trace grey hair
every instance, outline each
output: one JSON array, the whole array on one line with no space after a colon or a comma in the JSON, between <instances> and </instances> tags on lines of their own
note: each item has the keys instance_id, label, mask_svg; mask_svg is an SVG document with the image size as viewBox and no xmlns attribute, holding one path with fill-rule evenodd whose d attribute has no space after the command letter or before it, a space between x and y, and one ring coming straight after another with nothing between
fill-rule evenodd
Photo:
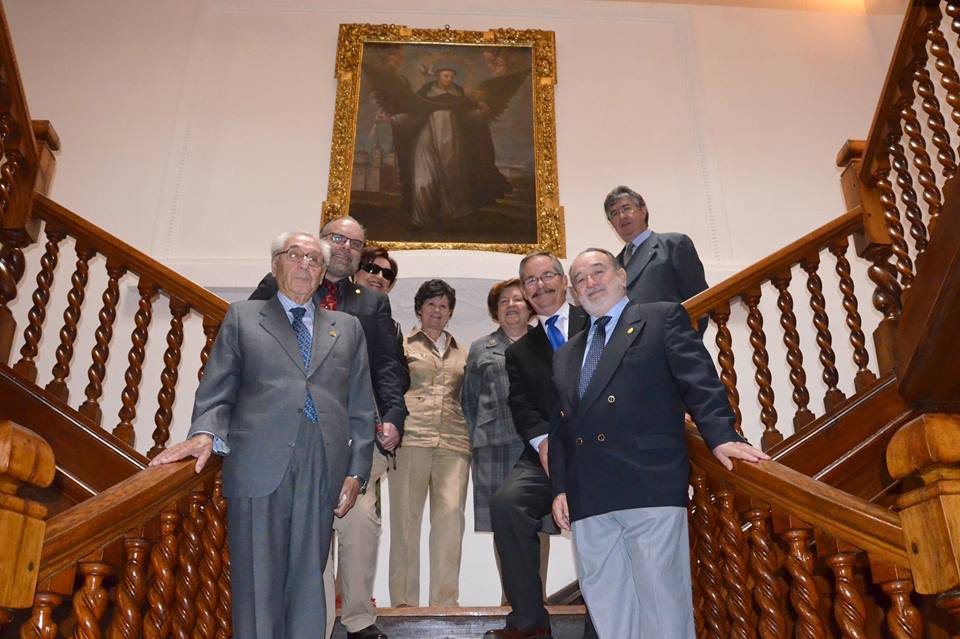
<instances>
[{"instance_id":1,"label":"grey hair","mask_svg":"<svg viewBox=\"0 0 960 639\"><path fill-rule=\"evenodd\" d=\"M551 261L556 272L562 275L564 271L563 267L558 258L549 252L543 251L539 251L530 253L523 257L519 265L518 272L521 283L522 285L523 277L523 269L526 263L531 260L538 257L548 257Z\"/></svg>"},{"instance_id":2,"label":"grey hair","mask_svg":"<svg viewBox=\"0 0 960 639\"><path fill-rule=\"evenodd\" d=\"M301 231L286 231L277 235L272 241L270 247L271 260L275 258L284 248L290 238L300 236L309 238L318 242L320 252L324 262L325 267L329 262L331 255L331 247L328 241L316 238L313 234Z\"/></svg>"},{"instance_id":3,"label":"grey hair","mask_svg":"<svg viewBox=\"0 0 960 639\"><path fill-rule=\"evenodd\" d=\"M638 208L646 206L644 198L629 187L620 185L611 190L605 198L603 205L608 220L610 216L610 210L616 202L625 197L631 198ZM648 223L649 213L647 213L647 219L644 223Z\"/></svg>"},{"instance_id":4,"label":"grey hair","mask_svg":"<svg viewBox=\"0 0 960 639\"><path fill-rule=\"evenodd\" d=\"M574 280L573 271L573 266L576 260L583 255L589 252L598 252L606 256L614 270L623 268L618 262L616 257L608 250L601 248L591 247L580 252L573 261L569 270L569 277L571 284Z\"/></svg>"},{"instance_id":5,"label":"grey hair","mask_svg":"<svg viewBox=\"0 0 960 639\"><path fill-rule=\"evenodd\" d=\"M327 232L327 228L333 223L339 221L351 221L357 224L363 233L364 241L367 237L367 229L355 218L348 215L337 217L330 220L323 225L320 230L320 235L325 235Z\"/></svg>"}]
</instances>

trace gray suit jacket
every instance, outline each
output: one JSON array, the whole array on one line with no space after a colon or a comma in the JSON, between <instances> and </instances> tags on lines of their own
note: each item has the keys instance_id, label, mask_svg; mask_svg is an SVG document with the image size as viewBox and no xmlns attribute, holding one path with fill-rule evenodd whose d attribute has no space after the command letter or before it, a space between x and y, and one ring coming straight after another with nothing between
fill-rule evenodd
<instances>
[{"instance_id":1,"label":"gray suit jacket","mask_svg":"<svg viewBox=\"0 0 960 639\"><path fill-rule=\"evenodd\" d=\"M242 301L231 304L222 323L196 394L190 435L205 430L223 439L231 449L223 462L224 494L228 497L256 497L268 495L278 487L288 467L301 422L307 393L311 394L318 413L319 424L325 445L330 492L336 498L347 475L369 476L373 447L375 412L364 335L358 319L344 313L322 310L317 303L309 370L305 370L292 326L276 296L264 301Z\"/></svg>"},{"instance_id":2,"label":"gray suit jacket","mask_svg":"<svg viewBox=\"0 0 960 639\"><path fill-rule=\"evenodd\" d=\"M522 442L514 426L508 402L509 382L505 362L505 350L513 343L503 330L499 328L494 332L475 341L471 345L466 364L461 404L470 431L472 447L501 446Z\"/></svg>"},{"instance_id":3,"label":"gray suit jacket","mask_svg":"<svg viewBox=\"0 0 960 639\"><path fill-rule=\"evenodd\" d=\"M623 264L623 249L617 256L618 262L626 269L628 297L636 303L673 302L681 303L707 289L703 266L692 241L687 235L676 233L660 233L652 232L650 237L635 251L627 264ZM700 333L705 330L707 321L705 316L699 323Z\"/></svg>"}]
</instances>

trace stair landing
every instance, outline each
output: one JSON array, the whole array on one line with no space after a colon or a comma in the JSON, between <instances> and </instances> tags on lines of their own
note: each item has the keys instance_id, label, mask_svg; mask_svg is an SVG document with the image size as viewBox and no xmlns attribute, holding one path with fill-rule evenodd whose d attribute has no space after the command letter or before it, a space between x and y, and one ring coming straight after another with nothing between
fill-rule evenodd
<instances>
[{"instance_id":1,"label":"stair landing","mask_svg":"<svg viewBox=\"0 0 960 639\"><path fill-rule=\"evenodd\" d=\"M502 628L511 609L507 607L463 607L457 608L405 607L401 608L382 608L377 610L378 616L377 625L392 639L480 639L486 630ZM547 606L550 613L553 639L582 639L585 608L581 605ZM338 619L331 639L346 639L347 632Z\"/></svg>"}]
</instances>

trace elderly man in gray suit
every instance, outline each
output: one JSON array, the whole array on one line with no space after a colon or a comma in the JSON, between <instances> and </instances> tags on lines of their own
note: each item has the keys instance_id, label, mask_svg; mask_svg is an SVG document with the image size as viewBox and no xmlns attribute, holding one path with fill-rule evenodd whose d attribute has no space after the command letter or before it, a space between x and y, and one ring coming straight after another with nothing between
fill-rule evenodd
<instances>
[{"instance_id":1,"label":"elderly man in gray suit","mask_svg":"<svg viewBox=\"0 0 960 639\"><path fill-rule=\"evenodd\" d=\"M244 639L297 639L321 635L326 617L322 575L328 552L334 515L342 517L350 510L366 481L371 467L375 413L364 335L358 319L340 312L323 310L314 296L329 260L330 246L306 233L283 233L271 244L272 270L280 289L271 299L231 303L223 321L197 392L189 437L157 456L151 466L194 456L198 473L213 453L223 454L224 493L228 502L228 538L232 560L233 634Z\"/></svg>"}]
</instances>

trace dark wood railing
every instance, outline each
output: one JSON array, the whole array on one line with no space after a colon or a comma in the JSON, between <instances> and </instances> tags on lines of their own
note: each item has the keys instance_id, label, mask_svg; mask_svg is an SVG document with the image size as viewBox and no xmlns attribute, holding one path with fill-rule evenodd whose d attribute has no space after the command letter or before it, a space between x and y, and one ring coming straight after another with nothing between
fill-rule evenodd
<instances>
[{"instance_id":1,"label":"dark wood railing","mask_svg":"<svg viewBox=\"0 0 960 639\"><path fill-rule=\"evenodd\" d=\"M0 5L0 362L7 362L11 341L17 326L7 305L16 297L16 285L24 271L22 250L36 239L37 225L31 218L31 204L35 187L47 184L47 179L38 180L43 165L52 170L49 159L41 161L8 27L3 7ZM56 139L55 133L48 142Z\"/></svg>"},{"instance_id":2,"label":"dark wood railing","mask_svg":"<svg viewBox=\"0 0 960 639\"><path fill-rule=\"evenodd\" d=\"M691 453L693 498L690 505L691 557L694 580L694 602L697 637L874 637L923 638L925 615L917 606L910 554L899 515L830 487L775 462L765 462L758 465L737 462L733 473L726 470L710 453L691 425L687 437Z\"/></svg>"},{"instance_id":3,"label":"dark wood railing","mask_svg":"<svg viewBox=\"0 0 960 639\"><path fill-rule=\"evenodd\" d=\"M914 0L908 9L867 140L863 145L862 162L858 168L864 207L873 215L882 220L889 238L895 273L901 287L908 293L920 271L921 264L944 204L944 184L957 173L957 126L960 122L960 80L954 59L960 34L960 6L952 1L942 3L928 0ZM843 167L850 158L843 153L838 161Z\"/></svg>"},{"instance_id":4,"label":"dark wood railing","mask_svg":"<svg viewBox=\"0 0 960 639\"><path fill-rule=\"evenodd\" d=\"M61 242L70 237L75 248L76 262L70 279L62 325L56 337L55 363L44 389L64 403L75 405L81 414L100 427L104 421L101 404L120 294L120 280L129 275L137 278L138 306L131 335L117 421L109 431L132 447L143 378L143 367L156 297L165 298L171 317L166 342L154 421L153 445L147 454L152 458L168 443L176 396L184 337L183 323L191 315L200 316L205 340L200 354L199 371L200 375L227 307L226 302L39 193L34 200L34 216L44 223L46 242L39 263L29 310L23 320L23 338L18 360L13 364L14 372L27 381L38 383L37 359L43 337L48 303L55 285ZM74 352L90 274L90 262L97 255L102 256L107 277L86 376L88 380L82 401L71 401L67 384L73 366Z\"/></svg>"},{"instance_id":5,"label":"dark wood railing","mask_svg":"<svg viewBox=\"0 0 960 639\"><path fill-rule=\"evenodd\" d=\"M20 637L53 637L57 636L126 638L145 637L201 637L225 639L231 636L230 558L226 542L226 504L222 494L218 462L214 459L199 475L190 461L144 470L100 494L49 520L39 567L39 579L31 609L11 621L19 625Z\"/></svg>"},{"instance_id":6,"label":"dark wood railing","mask_svg":"<svg viewBox=\"0 0 960 639\"><path fill-rule=\"evenodd\" d=\"M784 436L775 402L773 370L786 370L792 389L793 414L792 430L799 433L820 414L828 413L846 399L836 361L832 326L842 325L850 344L855 370L851 386L859 393L876 381L878 374L889 370L889 362L881 362L876 372L872 368L860 311L862 304L858 298L848 254L851 243L858 244L863 230L863 215L861 208L856 208L684 303L693 321L708 315L715 327L716 358L719 372L735 415L737 429L741 428L741 394L735 362L746 357L752 362L763 431L761 442L763 448L768 449L782 441ZM808 378L813 374L805 364L794 299L789 286L795 275L804 278L815 335L819 371L825 390L821 413L808 390ZM776 295L786 362L771 367L764 318L760 303L764 295ZM749 341L739 350L729 326L732 308L738 302L745 306ZM832 262L841 303L831 310L827 305L821 271L822 261ZM873 299L888 299L881 289L885 282L882 269L870 263L866 269L874 283ZM899 304L880 304L885 321L896 321Z\"/></svg>"}]
</instances>

